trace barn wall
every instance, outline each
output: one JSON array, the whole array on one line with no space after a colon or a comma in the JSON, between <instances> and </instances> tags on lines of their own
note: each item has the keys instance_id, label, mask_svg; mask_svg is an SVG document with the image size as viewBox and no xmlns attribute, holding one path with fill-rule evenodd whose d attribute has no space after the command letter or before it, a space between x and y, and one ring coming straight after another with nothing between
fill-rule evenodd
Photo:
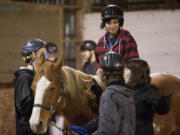
<instances>
[{"instance_id":1,"label":"barn wall","mask_svg":"<svg viewBox=\"0 0 180 135\"><path fill-rule=\"evenodd\" d=\"M14 102L14 92L13 88L4 87L3 85L3 88L0 84L0 100L1 98L0 103L0 134L7 135L15 135L15 119Z\"/></svg>"},{"instance_id":2,"label":"barn wall","mask_svg":"<svg viewBox=\"0 0 180 135\"><path fill-rule=\"evenodd\" d=\"M48 42L48 41L55 42L58 46L59 50L62 50L61 42L62 40L62 31L60 27L62 27L62 9L56 6L40 5L21 3L17 3L11 2L7 3L0 2L0 64L1 62L0 71L0 134L7 135L15 135L15 122L14 99L14 89L12 86L12 81L14 76L14 72L21 66L25 64L24 63L21 57L20 52L21 47L26 40L33 38L40 38Z\"/></svg>"},{"instance_id":3,"label":"barn wall","mask_svg":"<svg viewBox=\"0 0 180 135\"><path fill-rule=\"evenodd\" d=\"M0 60L1 64L0 71L0 82L10 82L12 79L14 71L18 69L20 66L24 64L24 63L21 57L20 52L21 47L26 40L33 38L40 38L46 41L48 41L55 42L61 50L61 34L60 27L62 22L61 19L62 18L61 11L59 8L51 6L43 5L28 4L16 3L0 3L0 29L1 27L0 34Z\"/></svg>"}]
</instances>

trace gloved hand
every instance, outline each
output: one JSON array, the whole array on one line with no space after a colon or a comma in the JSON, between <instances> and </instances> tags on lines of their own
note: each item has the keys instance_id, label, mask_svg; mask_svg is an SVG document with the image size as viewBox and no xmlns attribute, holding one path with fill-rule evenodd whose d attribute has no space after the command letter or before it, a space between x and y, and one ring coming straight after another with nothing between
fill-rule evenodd
<instances>
[{"instance_id":1,"label":"gloved hand","mask_svg":"<svg viewBox=\"0 0 180 135\"><path fill-rule=\"evenodd\" d=\"M171 94L165 96L163 95L162 95L159 101L159 105L164 106L170 106L170 97L173 95Z\"/></svg>"},{"instance_id":2,"label":"gloved hand","mask_svg":"<svg viewBox=\"0 0 180 135\"><path fill-rule=\"evenodd\" d=\"M72 125L71 124L70 129L75 132L80 134L81 135L87 135L88 133L88 131L86 129L79 126Z\"/></svg>"},{"instance_id":3,"label":"gloved hand","mask_svg":"<svg viewBox=\"0 0 180 135\"><path fill-rule=\"evenodd\" d=\"M149 91L149 92L145 98L145 103L150 106L157 106L155 105L159 104L160 96L156 91Z\"/></svg>"},{"instance_id":4,"label":"gloved hand","mask_svg":"<svg viewBox=\"0 0 180 135\"><path fill-rule=\"evenodd\" d=\"M170 94L165 96L163 95L161 96L159 100L159 104L156 109L157 113L160 114L165 114L169 112L170 110L170 97L173 95Z\"/></svg>"}]
</instances>

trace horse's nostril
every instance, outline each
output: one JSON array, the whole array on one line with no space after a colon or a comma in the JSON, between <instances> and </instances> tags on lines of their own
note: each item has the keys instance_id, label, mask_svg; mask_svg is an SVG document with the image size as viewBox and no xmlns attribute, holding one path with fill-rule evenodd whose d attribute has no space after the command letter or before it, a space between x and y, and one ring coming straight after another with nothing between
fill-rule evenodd
<instances>
[{"instance_id":1,"label":"horse's nostril","mask_svg":"<svg viewBox=\"0 0 180 135\"><path fill-rule=\"evenodd\" d=\"M39 123L40 128L43 124L43 122L41 120Z\"/></svg>"},{"instance_id":2,"label":"horse's nostril","mask_svg":"<svg viewBox=\"0 0 180 135\"><path fill-rule=\"evenodd\" d=\"M40 129L42 127L43 123L42 121L39 121L39 123L37 127L37 129Z\"/></svg>"}]
</instances>

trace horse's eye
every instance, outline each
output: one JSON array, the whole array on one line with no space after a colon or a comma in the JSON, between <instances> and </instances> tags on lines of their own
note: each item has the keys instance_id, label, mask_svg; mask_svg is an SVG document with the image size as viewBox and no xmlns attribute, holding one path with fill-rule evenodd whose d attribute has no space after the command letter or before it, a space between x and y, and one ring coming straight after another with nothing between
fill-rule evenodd
<instances>
[{"instance_id":1,"label":"horse's eye","mask_svg":"<svg viewBox=\"0 0 180 135\"><path fill-rule=\"evenodd\" d=\"M55 90L55 87L51 87L53 88L50 88L50 92L51 91Z\"/></svg>"}]
</instances>

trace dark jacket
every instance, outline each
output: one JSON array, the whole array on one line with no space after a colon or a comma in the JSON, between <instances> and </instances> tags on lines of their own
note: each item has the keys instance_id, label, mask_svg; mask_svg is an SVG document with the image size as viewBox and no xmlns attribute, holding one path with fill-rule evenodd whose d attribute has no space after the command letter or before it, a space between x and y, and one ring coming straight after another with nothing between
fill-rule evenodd
<instances>
[{"instance_id":1,"label":"dark jacket","mask_svg":"<svg viewBox=\"0 0 180 135\"><path fill-rule=\"evenodd\" d=\"M31 88L30 89L31 85L34 75L34 73L32 70L26 69L21 69L15 72L14 86L15 88L15 106L16 124L16 135L34 135L31 130L30 128L29 121L31 115L33 104L33 94Z\"/></svg>"},{"instance_id":2,"label":"dark jacket","mask_svg":"<svg viewBox=\"0 0 180 135\"><path fill-rule=\"evenodd\" d=\"M30 128L29 121L29 120L31 116L34 100L34 96L32 90L31 91L31 86L34 76L34 71L25 68L23 69L19 69L19 70L15 72L14 84L15 92L15 108L16 126L16 135L35 135ZM45 134L43 135L48 135L48 132Z\"/></svg>"},{"instance_id":3,"label":"dark jacket","mask_svg":"<svg viewBox=\"0 0 180 135\"><path fill-rule=\"evenodd\" d=\"M138 86L133 89L135 89L134 94L134 98L136 106L136 135L154 135L153 126L153 118L155 113L162 114L164 114L168 112L170 108L170 104L168 99L166 102L159 94L156 87L152 85L149 85L145 86Z\"/></svg>"},{"instance_id":4,"label":"dark jacket","mask_svg":"<svg viewBox=\"0 0 180 135\"><path fill-rule=\"evenodd\" d=\"M126 60L134 58L139 58L138 50L137 49L137 45L134 39L131 34L127 30L121 29L119 33L114 37L116 38L115 41L111 41L115 44L111 45L113 46L111 50L108 44L109 42L107 36L108 38L108 32L100 38L98 44L95 49L96 61L97 59L98 66L99 68L99 63L101 59L102 56L107 52L111 51L120 52L120 53L124 58Z\"/></svg>"},{"instance_id":5,"label":"dark jacket","mask_svg":"<svg viewBox=\"0 0 180 135\"><path fill-rule=\"evenodd\" d=\"M97 62L91 63L89 62L91 61L87 61L84 65L83 67L83 71L84 73L89 74L96 75Z\"/></svg>"},{"instance_id":6,"label":"dark jacket","mask_svg":"<svg viewBox=\"0 0 180 135\"><path fill-rule=\"evenodd\" d=\"M120 85L119 86L120 82L114 82L110 83L101 97L99 111L99 119L92 121L82 127L84 127L88 130L89 134L94 135L134 135L135 133L135 105L134 103L132 90L126 87ZM93 130L97 130L92 133L89 133L93 131ZM91 125L95 125L91 128L90 127Z\"/></svg>"}]
</instances>

